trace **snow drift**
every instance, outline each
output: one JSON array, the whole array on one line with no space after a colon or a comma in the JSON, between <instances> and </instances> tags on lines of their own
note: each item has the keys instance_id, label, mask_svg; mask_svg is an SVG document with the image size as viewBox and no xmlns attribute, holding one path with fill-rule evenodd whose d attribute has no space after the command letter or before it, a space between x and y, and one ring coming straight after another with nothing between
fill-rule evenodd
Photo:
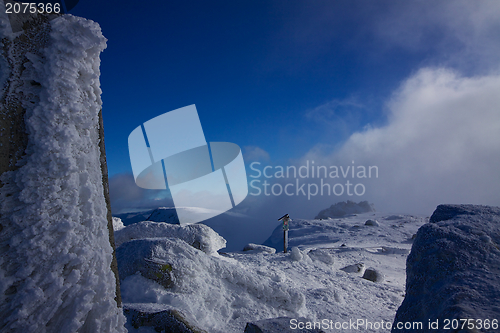
<instances>
[{"instance_id":1,"label":"snow drift","mask_svg":"<svg viewBox=\"0 0 500 333\"><path fill-rule=\"evenodd\" d=\"M468 205L439 205L430 218L430 222L419 229L410 254L407 260L407 273L406 296L395 317L393 332L411 332L411 330L398 330L396 326L398 322L422 322L426 329L429 320L434 323L438 319L439 330L443 330L447 320L459 319L481 319L481 323L477 321L473 325L478 329L469 331L489 331L485 320L489 321L489 328L496 331L492 325L492 319L500 319L500 284L498 280L500 273L500 208L495 207ZM450 322L448 328L454 328Z\"/></svg>"},{"instance_id":2,"label":"snow drift","mask_svg":"<svg viewBox=\"0 0 500 333\"><path fill-rule=\"evenodd\" d=\"M106 42L97 23L65 14L39 28L47 32L47 47L26 54L26 58L17 58L10 52L6 56L10 63L22 63L21 85L7 93L15 93L23 103L25 128L28 138L27 148L17 164L17 169L2 174L0 193L1 206L0 261L0 330L7 332L125 332L125 319L115 300L115 277L110 269L112 254L106 217L107 211L103 190L98 133L99 123L98 114L101 108L99 76L100 53L106 46ZM2 16L3 41L14 42L18 36L6 33L6 18Z\"/></svg>"},{"instance_id":3,"label":"snow drift","mask_svg":"<svg viewBox=\"0 0 500 333\"><path fill-rule=\"evenodd\" d=\"M291 286L284 284L272 274L256 273L235 260L219 256L217 253L206 253L194 247L182 239L182 232L169 232L175 228L180 228L196 232L203 229L188 229L195 227L210 228L198 224L182 226L151 222L143 222L126 227L116 233L118 240L121 231L132 235L133 240L123 242L117 249L117 256L120 273L123 300L125 308L134 308L135 304L152 303L157 309L163 305L167 309L174 307L184 315L190 323L203 328L210 328L210 332L233 332L235 325L243 328L246 318L256 318L265 315L276 316L285 315L294 316L303 315L305 310L305 296ZM167 237L148 238L148 234L135 226L158 224L160 229L169 231L164 233ZM213 236L220 237L212 230Z\"/></svg>"},{"instance_id":4,"label":"snow drift","mask_svg":"<svg viewBox=\"0 0 500 333\"><path fill-rule=\"evenodd\" d=\"M115 232L115 243L117 247L124 243L134 239L153 238L162 238L169 237L182 239L190 245L208 254L213 254L226 246L226 240L208 226L202 224L180 225L175 225L167 223L145 221L130 225Z\"/></svg>"}]
</instances>

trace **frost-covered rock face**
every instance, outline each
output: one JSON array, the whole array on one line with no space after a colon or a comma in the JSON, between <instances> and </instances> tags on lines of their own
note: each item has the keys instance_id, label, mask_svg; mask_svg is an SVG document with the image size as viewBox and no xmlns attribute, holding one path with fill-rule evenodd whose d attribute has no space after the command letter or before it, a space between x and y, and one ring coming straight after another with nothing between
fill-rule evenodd
<instances>
[{"instance_id":1,"label":"frost-covered rock face","mask_svg":"<svg viewBox=\"0 0 500 333\"><path fill-rule=\"evenodd\" d=\"M425 328L429 320L434 321L439 320L439 330L443 329L446 319L487 319L491 320L500 318L500 285L499 281L500 271L500 208L494 207L467 205L439 205L433 214L429 223L419 229L410 254L407 260L407 273L406 296L396 315L395 322L422 322ZM399 332L396 328L392 332Z\"/></svg>"},{"instance_id":2,"label":"frost-covered rock face","mask_svg":"<svg viewBox=\"0 0 500 333\"><path fill-rule=\"evenodd\" d=\"M364 201L357 203L349 200L345 202L339 202L330 206L330 207L321 211L315 218L316 219L338 218L346 215L364 213L368 212L375 211L373 205L368 203L368 201Z\"/></svg>"},{"instance_id":3,"label":"frost-covered rock face","mask_svg":"<svg viewBox=\"0 0 500 333\"><path fill-rule=\"evenodd\" d=\"M106 46L106 42L97 23L70 15L64 15L44 25L46 46L34 52L27 52L20 57L7 47L7 58L12 69L19 69L21 84L6 92L11 97L22 96L19 107L27 110L22 118L27 136L27 145L15 168L2 174L0 193L0 215L2 230L0 234L0 328L1 332L124 332L125 317L115 301L116 289L115 277L111 270L112 253L107 222L107 209L104 197L99 148L99 114L101 107L99 75L100 53ZM1 35L3 42L16 40L16 35ZM5 33L5 16L0 21L1 33ZM2 105L2 118L6 112Z\"/></svg>"},{"instance_id":4,"label":"frost-covered rock face","mask_svg":"<svg viewBox=\"0 0 500 333\"><path fill-rule=\"evenodd\" d=\"M286 315L293 316L301 315L305 308L305 296L293 287L274 280L270 277L258 274L233 260L207 254L194 248L181 239L169 238L150 238L126 242L117 249L117 256L122 282L122 297L127 306L131 303L158 303L169 304L185 314L188 321L199 327L217 327L217 332L229 332L224 329L230 320L242 321L261 312L274 316ZM152 278L144 277L144 259L167 265L165 270L170 276L171 283L167 286L154 282Z\"/></svg>"},{"instance_id":5,"label":"frost-covered rock face","mask_svg":"<svg viewBox=\"0 0 500 333\"><path fill-rule=\"evenodd\" d=\"M115 232L115 243L117 247L124 243L134 239L153 238L163 238L167 237L178 238L183 240L190 245L208 254L213 254L226 246L226 240L208 226L202 224L182 225L177 225L166 223L144 221L127 226Z\"/></svg>"}]
</instances>

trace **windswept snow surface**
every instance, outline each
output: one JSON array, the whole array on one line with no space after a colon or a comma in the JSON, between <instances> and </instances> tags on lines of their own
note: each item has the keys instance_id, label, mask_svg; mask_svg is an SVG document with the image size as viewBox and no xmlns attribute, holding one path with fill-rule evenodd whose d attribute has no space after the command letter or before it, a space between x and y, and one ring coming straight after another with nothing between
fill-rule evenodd
<instances>
[{"instance_id":1,"label":"windswept snow surface","mask_svg":"<svg viewBox=\"0 0 500 333\"><path fill-rule=\"evenodd\" d=\"M125 318L115 302L115 278L110 268L112 257L106 218L107 210L103 193L98 131L98 113L101 108L99 80L99 55L107 45L99 26L91 21L69 15L64 15L50 22L52 29L48 46L40 56L29 54L22 77L26 83L17 91L32 96L32 103L27 103L25 119L29 143L18 170L4 173L1 180L4 185L1 189L2 256L0 260L0 331L5 332L90 332L125 332ZM30 82L40 83L33 86Z\"/></svg>"},{"instance_id":2,"label":"windswept snow surface","mask_svg":"<svg viewBox=\"0 0 500 333\"><path fill-rule=\"evenodd\" d=\"M177 284L167 289L137 273L126 278L121 284L124 303L149 303L153 306L174 307L182 312L199 327L213 333L243 332L247 322L283 316L294 318L304 317L323 324L322 329L327 332L338 332L334 325L345 325L341 332L389 332L397 309L403 300L405 285L405 261L411 247L411 238L428 219L423 217L397 216L387 220L382 213L366 213L340 219L320 220L291 220L290 225L290 243L297 247L294 254L279 252L275 254L237 251L220 255L208 255L179 240L165 240L166 248L156 245L161 260L171 263ZM384 274L385 282L377 283L362 279L363 272L348 273L340 269L362 262L366 268L372 267ZM378 220L379 226L365 226L367 219ZM368 327L352 325L362 319ZM130 327L130 332L137 331ZM381 328L382 321L385 328Z\"/></svg>"}]
</instances>

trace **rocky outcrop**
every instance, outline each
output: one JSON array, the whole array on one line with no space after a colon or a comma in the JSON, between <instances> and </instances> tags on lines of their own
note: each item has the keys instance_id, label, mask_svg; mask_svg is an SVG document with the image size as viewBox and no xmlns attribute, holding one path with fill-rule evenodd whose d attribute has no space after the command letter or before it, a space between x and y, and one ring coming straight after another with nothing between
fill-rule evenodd
<instances>
[{"instance_id":1,"label":"rocky outcrop","mask_svg":"<svg viewBox=\"0 0 500 333\"><path fill-rule=\"evenodd\" d=\"M319 212L315 219L340 218L346 215L364 213L368 212L375 211L373 204L369 204L368 201L364 201L357 203L349 200L345 202L339 202L330 206L330 207Z\"/></svg>"},{"instance_id":2,"label":"rocky outcrop","mask_svg":"<svg viewBox=\"0 0 500 333\"><path fill-rule=\"evenodd\" d=\"M151 238L163 238L168 237L181 239L190 245L208 254L215 253L226 246L226 240L211 228L203 224L181 225L176 225L167 223L143 221L138 223L133 224L119 230L115 231L115 242L117 247L124 243L134 239Z\"/></svg>"},{"instance_id":3,"label":"rocky outcrop","mask_svg":"<svg viewBox=\"0 0 500 333\"><path fill-rule=\"evenodd\" d=\"M296 318L280 317L278 318L274 318L261 320L249 323L247 323L244 333L274 333L278 332L283 333L324 333L324 331L318 328L310 328L306 325L308 325L312 327L315 323L305 318ZM320 322L316 322L316 327L321 326Z\"/></svg>"},{"instance_id":4,"label":"rocky outcrop","mask_svg":"<svg viewBox=\"0 0 500 333\"><path fill-rule=\"evenodd\" d=\"M140 327L152 327L156 332L173 333L206 333L206 331L199 329L189 322L185 315L181 312L172 308L161 309L161 307L154 307L150 305L130 304L124 304L124 313L128 321L133 328L137 329Z\"/></svg>"},{"instance_id":5,"label":"rocky outcrop","mask_svg":"<svg viewBox=\"0 0 500 333\"><path fill-rule=\"evenodd\" d=\"M422 322L424 326L437 321L439 327L432 332L449 331L444 329L445 320L460 319L482 319L483 323L489 318L491 330L491 320L500 318L500 284L497 279L500 274L500 208L470 205L439 205L432 215L429 223L421 227L418 232L407 260L406 297L397 312L393 326L393 332L413 332L409 330L398 330L397 322ZM469 328L470 332L488 331L484 326L476 322Z\"/></svg>"}]
</instances>

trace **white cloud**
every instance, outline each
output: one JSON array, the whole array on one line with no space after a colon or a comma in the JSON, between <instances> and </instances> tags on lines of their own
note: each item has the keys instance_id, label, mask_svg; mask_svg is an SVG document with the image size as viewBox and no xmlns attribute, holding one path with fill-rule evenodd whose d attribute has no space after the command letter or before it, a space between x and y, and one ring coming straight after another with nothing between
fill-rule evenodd
<instances>
[{"instance_id":1,"label":"white cloud","mask_svg":"<svg viewBox=\"0 0 500 333\"><path fill-rule=\"evenodd\" d=\"M380 173L379 178L367 187L367 199L373 201L380 210L389 211L430 213L439 203L467 203L500 205L500 75L467 78L449 70L425 68L405 81L388 102L389 120L388 125L354 133L340 149L327 157L313 148L302 160L315 160L319 163L335 165L349 163L352 159L359 165L378 165Z\"/></svg>"},{"instance_id":2,"label":"white cloud","mask_svg":"<svg viewBox=\"0 0 500 333\"><path fill-rule=\"evenodd\" d=\"M257 146L245 146L244 149L243 153L244 159L246 163L254 161L269 161L270 157L268 152Z\"/></svg>"}]
</instances>

